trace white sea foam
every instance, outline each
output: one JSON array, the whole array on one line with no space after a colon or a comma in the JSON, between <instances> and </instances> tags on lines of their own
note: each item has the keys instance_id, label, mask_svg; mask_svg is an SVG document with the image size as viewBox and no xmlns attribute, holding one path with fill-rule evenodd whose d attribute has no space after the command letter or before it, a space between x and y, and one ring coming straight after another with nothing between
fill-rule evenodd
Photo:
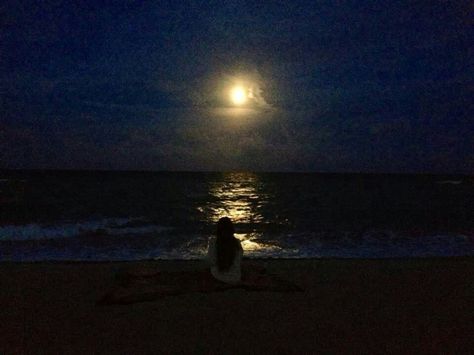
<instances>
[{"instance_id":1,"label":"white sea foam","mask_svg":"<svg viewBox=\"0 0 474 355\"><path fill-rule=\"evenodd\" d=\"M50 225L35 224L17 225L10 225L0 226L0 241L5 241L9 240L13 241L28 240L51 239L69 238L94 233L101 233L109 235L133 235L159 233L168 231L172 228L153 224L146 224L135 226L130 226L135 222L143 221L140 219L118 218L105 218L103 219L82 221L75 223L65 223Z\"/></svg>"},{"instance_id":2,"label":"white sea foam","mask_svg":"<svg viewBox=\"0 0 474 355\"><path fill-rule=\"evenodd\" d=\"M129 260L152 259L182 259L193 260L206 258L209 235L204 233L178 234L169 235L170 228L154 224L148 224L142 219L108 218L100 220L92 220L75 223L66 223L49 226L34 224L19 226L0 226L0 241L12 241L0 250L0 259L21 261L58 260ZM354 258L422 257L439 256L453 256L474 255L474 235L469 232L458 234L411 235L389 230L368 230L363 233L344 231L337 232L329 231L303 232L287 234L237 233L236 237L241 240L245 256L249 258L323 258L327 257ZM45 244L38 244L33 248L14 241L37 240L46 240ZM96 232L93 238L78 239L73 243L66 239ZM133 238L139 235L153 235L164 233L160 238L145 239ZM111 236L121 235L122 238L110 239L105 244L100 241L106 235ZM46 242L54 239L60 242Z\"/></svg>"}]
</instances>

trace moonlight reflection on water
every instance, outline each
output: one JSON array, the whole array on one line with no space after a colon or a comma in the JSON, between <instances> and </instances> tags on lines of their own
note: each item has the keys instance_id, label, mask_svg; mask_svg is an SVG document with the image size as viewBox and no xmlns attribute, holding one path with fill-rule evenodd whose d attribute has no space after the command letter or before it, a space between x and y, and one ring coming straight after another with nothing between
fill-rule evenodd
<instances>
[{"instance_id":1,"label":"moonlight reflection on water","mask_svg":"<svg viewBox=\"0 0 474 355\"><path fill-rule=\"evenodd\" d=\"M278 248L278 247L264 244L259 241L262 233L257 231L252 227L254 224L265 223L264 218L260 212L268 203L269 196L262 191L262 184L259 180L257 175L250 173L227 173L222 180L212 182L209 187L210 201L202 211L205 213L207 222L214 224L222 217L230 217L236 226L237 232L239 232L239 226L245 226L250 229L248 233L235 233L235 237L241 240L244 250L249 251L258 251Z\"/></svg>"},{"instance_id":2,"label":"moonlight reflection on water","mask_svg":"<svg viewBox=\"0 0 474 355\"><path fill-rule=\"evenodd\" d=\"M209 190L212 199L208 208L208 220L214 222L225 216L230 217L234 223L243 223L247 224L264 222L259 210L266 205L268 201L267 196L259 191L260 184L256 175L249 173L230 173L225 175L223 180L211 183Z\"/></svg>"}]
</instances>

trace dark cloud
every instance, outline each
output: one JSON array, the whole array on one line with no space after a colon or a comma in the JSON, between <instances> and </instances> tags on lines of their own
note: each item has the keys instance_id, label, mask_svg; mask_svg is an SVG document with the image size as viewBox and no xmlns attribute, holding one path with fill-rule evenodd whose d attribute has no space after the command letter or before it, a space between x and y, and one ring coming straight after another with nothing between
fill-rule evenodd
<instances>
[{"instance_id":1,"label":"dark cloud","mask_svg":"<svg viewBox=\"0 0 474 355\"><path fill-rule=\"evenodd\" d=\"M314 3L307 1L275 2L183 2L126 1L119 4L94 1L41 2L9 1L0 8L5 20L0 30L0 92L1 164L6 167L221 170L226 169L364 171L407 171L472 172L474 151L472 59L469 2L437 2L351 1ZM244 110L232 108L227 97L229 88L236 83L244 83L253 96Z\"/></svg>"}]
</instances>

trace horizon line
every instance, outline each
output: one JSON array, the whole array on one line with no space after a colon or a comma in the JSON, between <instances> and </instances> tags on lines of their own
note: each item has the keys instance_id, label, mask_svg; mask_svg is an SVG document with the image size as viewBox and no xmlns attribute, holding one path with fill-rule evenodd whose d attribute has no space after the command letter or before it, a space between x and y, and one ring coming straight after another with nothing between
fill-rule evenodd
<instances>
[{"instance_id":1,"label":"horizon line","mask_svg":"<svg viewBox=\"0 0 474 355\"><path fill-rule=\"evenodd\" d=\"M227 170L163 170L141 169L92 169L70 168L0 168L0 173L17 172L35 172L39 173L43 172L48 173L60 172L81 173L165 173L206 173L211 174L222 173L226 174L231 173L277 174L309 174L332 175L423 175L427 176L450 175L474 177L474 172L470 173L464 172L400 172L386 171L382 172L368 171L311 171L297 170L293 171L275 170L270 170L266 171L260 170L233 169Z\"/></svg>"}]
</instances>

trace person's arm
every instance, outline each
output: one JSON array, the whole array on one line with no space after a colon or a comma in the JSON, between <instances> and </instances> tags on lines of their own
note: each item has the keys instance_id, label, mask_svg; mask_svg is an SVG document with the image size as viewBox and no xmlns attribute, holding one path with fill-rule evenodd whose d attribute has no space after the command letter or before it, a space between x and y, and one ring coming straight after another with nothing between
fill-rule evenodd
<instances>
[{"instance_id":1,"label":"person's arm","mask_svg":"<svg viewBox=\"0 0 474 355\"><path fill-rule=\"evenodd\" d=\"M239 251L241 255L241 257L243 257L243 248L241 243L239 239L238 244Z\"/></svg>"},{"instance_id":2,"label":"person's arm","mask_svg":"<svg viewBox=\"0 0 474 355\"><path fill-rule=\"evenodd\" d=\"M215 241L211 239L208 244L208 252L207 259L211 267L216 266L217 262L216 246Z\"/></svg>"}]
</instances>

